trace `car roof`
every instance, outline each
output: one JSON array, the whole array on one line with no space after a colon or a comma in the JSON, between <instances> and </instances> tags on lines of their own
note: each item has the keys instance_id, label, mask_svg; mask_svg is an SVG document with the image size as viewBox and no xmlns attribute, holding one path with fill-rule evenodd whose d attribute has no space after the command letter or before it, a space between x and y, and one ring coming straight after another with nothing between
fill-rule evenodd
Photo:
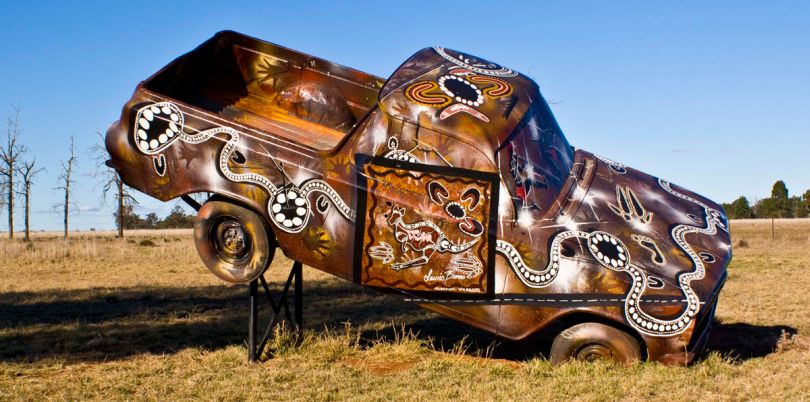
<instances>
[{"instance_id":1,"label":"car roof","mask_svg":"<svg viewBox=\"0 0 810 402\"><path fill-rule=\"evenodd\" d=\"M506 67L466 53L440 47L421 49L404 62L388 79L380 92L379 99L380 108L391 117L415 123L421 126L482 147L482 151L495 151L506 141L534 102L543 102L536 83L528 77Z\"/></svg>"}]
</instances>

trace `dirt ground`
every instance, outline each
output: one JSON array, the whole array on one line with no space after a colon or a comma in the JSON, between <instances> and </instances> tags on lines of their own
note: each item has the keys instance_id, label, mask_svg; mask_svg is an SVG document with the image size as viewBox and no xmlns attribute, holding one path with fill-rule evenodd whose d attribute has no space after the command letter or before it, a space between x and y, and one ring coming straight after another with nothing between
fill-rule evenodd
<instances>
[{"instance_id":1,"label":"dirt ground","mask_svg":"<svg viewBox=\"0 0 810 402\"><path fill-rule=\"evenodd\" d=\"M272 357L254 365L246 362L247 287L222 283L206 270L196 255L190 231L131 232L126 239L114 239L109 232L77 234L67 245L54 234L38 234L32 243L0 240L0 400L192 400L545 400L549 399L578 400L800 400L810 398L810 310L807 306L810 282L810 221L777 222L772 240L770 222L735 221L731 223L734 257L718 308L717 322L706 354L690 367L666 367L652 362L627 367L608 363L589 364L576 362L553 368L542 356L531 355L525 345L510 343L378 293L305 267L305 339L298 345L286 331L279 332L266 351ZM279 286L290 260L278 257L269 273L272 286Z\"/></svg>"}]
</instances>

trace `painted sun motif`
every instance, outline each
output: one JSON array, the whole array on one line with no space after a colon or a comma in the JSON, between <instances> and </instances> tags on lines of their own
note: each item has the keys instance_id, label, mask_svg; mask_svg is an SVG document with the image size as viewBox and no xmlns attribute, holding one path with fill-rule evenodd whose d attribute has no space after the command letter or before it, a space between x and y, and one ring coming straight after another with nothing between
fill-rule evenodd
<instances>
[{"instance_id":1,"label":"painted sun motif","mask_svg":"<svg viewBox=\"0 0 810 402\"><path fill-rule=\"evenodd\" d=\"M285 62L264 57L256 64L256 81L263 82L268 82L271 84L275 84L275 77L280 73L287 71L288 67Z\"/></svg>"}]
</instances>

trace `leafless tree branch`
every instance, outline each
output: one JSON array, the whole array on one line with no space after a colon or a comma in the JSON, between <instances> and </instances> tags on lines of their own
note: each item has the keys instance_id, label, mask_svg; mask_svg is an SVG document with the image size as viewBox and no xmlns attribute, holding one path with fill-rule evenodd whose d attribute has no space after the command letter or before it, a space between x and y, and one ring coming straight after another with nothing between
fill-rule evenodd
<instances>
[{"instance_id":1,"label":"leafless tree branch","mask_svg":"<svg viewBox=\"0 0 810 402\"><path fill-rule=\"evenodd\" d=\"M53 208L57 209L61 208L64 214L64 239L67 240L69 233L69 215L70 207L76 205L70 200L72 193L72 187L75 182L72 177L73 177L74 169L77 164L78 159L75 152L75 140L74 136L70 136L69 158L65 161L61 162L62 172L59 176L58 179L61 185L56 187L56 189L64 190L64 202L55 204Z\"/></svg>"},{"instance_id":2,"label":"leafless tree branch","mask_svg":"<svg viewBox=\"0 0 810 402\"><path fill-rule=\"evenodd\" d=\"M17 142L22 131L20 120L20 113L19 108L15 108L12 116L6 118L6 135L4 140L0 145L0 181L2 184L2 193L5 199L2 204L7 208L8 218L9 238L13 240L14 230L14 213L15 179L17 178L19 158L26 152L26 148Z\"/></svg>"},{"instance_id":3,"label":"leafless tree branch","mask_svg":"<svg viewBox=\"0 0 810 402\"><path fill-rule=\"evenodd\" d=\"M24 200L24 223L25 227L24 238L25 241L30 241L30 206L31 192L34 177L46 169L42 167L37 168L35 159L29 162L27 161L22 162L21 166L16 170L22 179L23 191L18 191L18 194L22 196Z\"/></svg>"},{"instance_id":4,"label":"leafless tree branch","mask_svg":"<svg viewBox=\"0 0 810 402\"><path fill-rule=\"evenodd\" d=\"M131 195L128 188L122 181L117 171L105 164L109 156L104 143L104 137L102 133L96 132L99 140L91 147L87 151L95 165L95 176L99 179L102 186L102 204L104 204L114 190L115 191L114 198L117 205L117 219L118 237L124 237L124 221L126 208L138 203L136 199Z\"/></svg>"}]
</instances>

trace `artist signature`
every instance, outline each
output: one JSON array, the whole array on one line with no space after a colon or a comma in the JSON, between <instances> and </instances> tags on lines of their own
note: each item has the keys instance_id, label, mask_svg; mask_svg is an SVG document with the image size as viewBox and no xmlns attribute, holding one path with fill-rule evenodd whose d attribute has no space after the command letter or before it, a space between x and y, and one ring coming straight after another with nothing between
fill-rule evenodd
<instances>
[{"instance_id":1,"label":"artist signature","mask_svg":"<svg viewBox=\"0 0 810 402\"><path fill-rule=\"evenodd\" d=\"M450 272L444 272L438 275L434 275L432 269L430 269L427 274L423 275L423 282L443 282L455 279L468 279L466 275L461 275Z\"/></svg>"}]
</instances>

